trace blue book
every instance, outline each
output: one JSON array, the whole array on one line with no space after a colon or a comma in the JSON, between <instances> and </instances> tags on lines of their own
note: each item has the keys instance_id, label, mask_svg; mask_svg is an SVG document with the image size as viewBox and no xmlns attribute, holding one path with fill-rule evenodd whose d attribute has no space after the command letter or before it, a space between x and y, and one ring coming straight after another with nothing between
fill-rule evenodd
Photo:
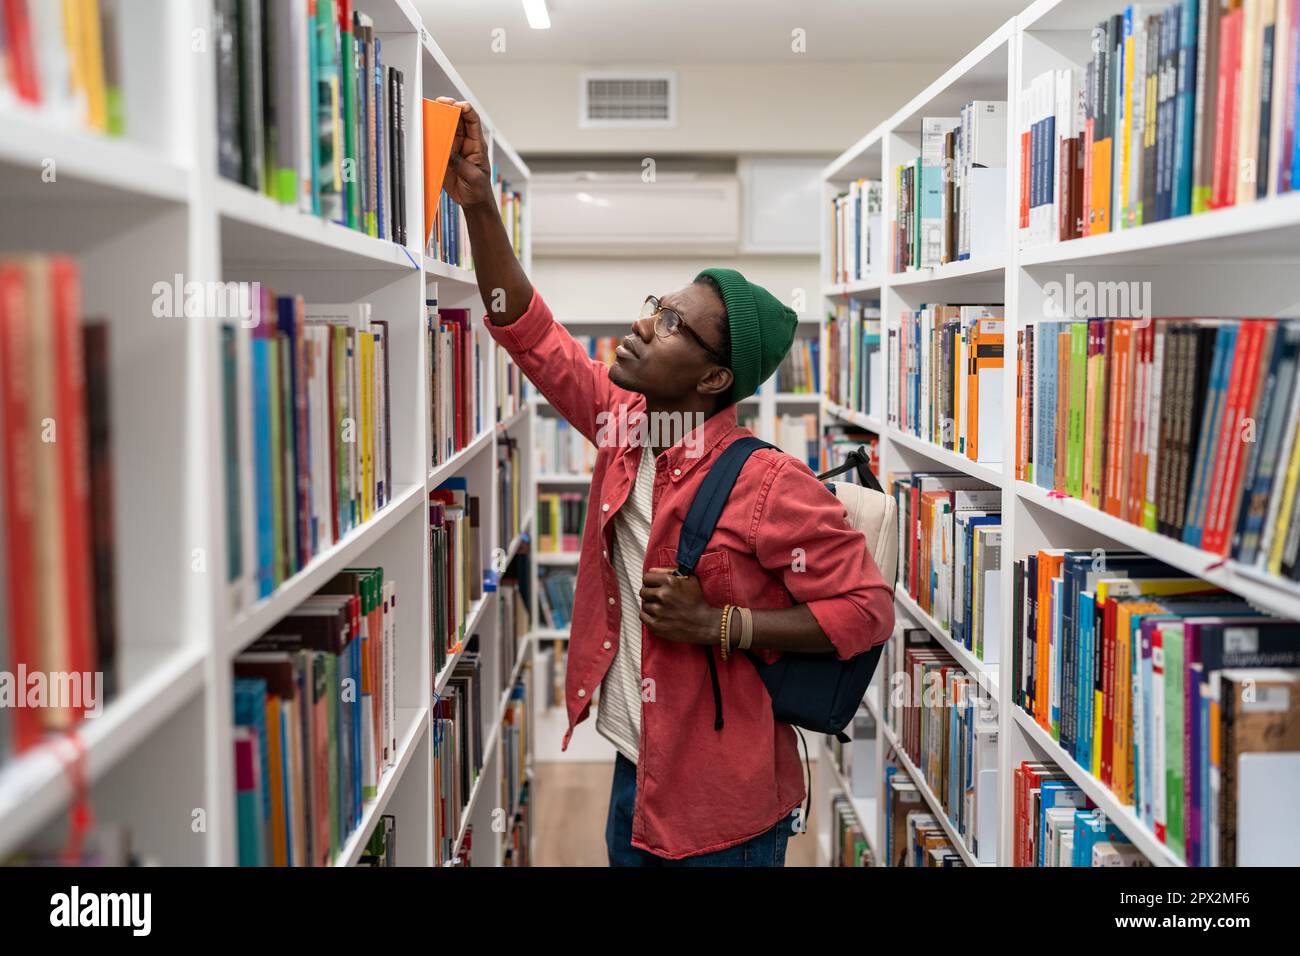
<instances>
[{"instance_id":1,"label":"blue book","mask_svg":"<svg viewBox=\"0 0 1300 956\"><path fill-rule=\"evenodd\" d=\"M236 790L237 839L238 865L242 867L256 867L264 865L264 850L266 841L260 794L254 776L260 763L260 751L255 731L250 727L237 727L234 731Z\"/></svg>"},{"instance_id":2,"label":"blue book","mask_svg":"<svg viewBox=\"0 0 1300 956\"><path fill-rule=\"evenodd\" d=\"M1057 403L1055 399L1058 389L1058 338L1061 322L1041 322L1036 361L1039 367L1039 391L1037 406L1039 421L1039 432L1035 446L1035 455L1038 460L1035 469L1035 478L1038 485L1048 490L1054 490L1055 460L1056 411Z\"/></svg>"},{"instance_id":3,"label":"blue book","mask_svg":"<svg viewBox=\"0 0 1300 956\"><path fill-rule=\"evenodd\" d=\"M1044 866L1045 858L1047 811L1055 807L1065 807L1082 808L1086 805L1087 797L1079 787L1072 782L1057 780L1046 780L1041 783L1039 796L1038 833L1035 847L1036 865L1040 867Z\"/></svg>"},{"instance_id":4,"label":"blue book","mask_svg":"<svg viewBox=\"0 0 1300 956\"><path fill-rule=\"evenodd\" d=\"M247 727L252 731L258 751L258 763L260 774L261 806L260 810L262 841L261 860L272 860L270 842L271 796L266 718L267 683L264 679L236 677L233 681L233 718L236 727Z\"/></svg>"},{"instance_id":5,"label":"blue book","mask_svg":"<svg viewBox=\"0 0 1300 956\"><path fill-rule=\"evenodd\" d=\"M1092 728L1091 724L1094 680L1093 673L1093 643L1095 600L1093 593L1082 591L1077 596L1077 620L1078 648L1076 655L1075 695L1077 699L1077 715L1072 719L1068 750L1079 764L1087 769L1091 764Z\"/></svg>"},{"instance_id":6,"label":"blue book","mask_svg":"<svg viewBox=\"0 0 1300 956\"><path fill-rule=\"evenodd\" d=\"M1210 473L1214 466L1221 412L1225 402L1238 328L1235 323L1218 326L1209 384L1205 407L1205 416L1198 446L1193 478L1188 497L1183 536L1184 542L1195 547L1200 547Z\"/></svg>"},{"instance_id":7,"label":"blue book","mask_svg":"<svg viewBox=\"0 0 1300 956\"><path fill-rule=\"evenodd\" d=\"M274 590L274 553L272 463L269 380L269 340L256 334L251 341L253 400L254 452L256 472L256 528L258 551L257 574L259 597L268 597Z\"/></svg>"},{"instance_id":8,"label":"blue book","mask_svg":"<svg viewBox=\"0 0 1300 956\"><path fill-rule=\"evenodd\" d=\"M297 358L302 347L297 320L296 302L293 297L277 297L277 328L286 336L289 350L287 366L289 371L288 406L283 417L286 424L282 439L286 458L284 484L287 503L286 520L293 528L288 537L292 569L303 568L311 556L303 553L300 528L306 510L309 515L309 503L300 492L299 475L303 465L298 460L298 432L306 426L300 419L297 398L301 386ZM312 461L309 444L306 453L306 462Z\"/></svg>"},{"instance_id":9,"label":"blue book","mask_svg":"<svg viewBox=\"0 0 1300 956\"><path fill-rule=\"evenodd\" d=\"M1091 868L1093 846L1102 842L1111 842L1117 844L1126 844L1130 842L1115 825L1107 820L1103 812L1099 810L1079 810L1075 816L1074 866L1080 868Z\"/></svg>"},{"instance_id":10,"label":"blue book","mask_svg":"<svg viewBox=\"0 0 1300 956\"><path fill-rule=\"evenodd\" d=\"M1063 686L1064 672L1062 668L1063 658L1061 649L1062 637L1062 623L1064 608L1064 582L1060 577L1052 579L1052 608L1050 638L1052 676L1055 689L1055 698L1049 701L1051 733L1054 739L1060 741L1060 705L1063 694Z\"/></svg>"},{"instance_id":11,"label":"blue book","mask_svg":"<svg viewBox=\"0 0 1300 956\"><path fill-rule=\"evenodd\" d=\"M356 636L350 643L350 664L356 690L354 694L351 707L352 715L351 729L352 737L352 777L353 785L352 820L354 828L360 824L363 810L362 755L362 722L363 696L361 692L362 660L361 648L362 640Z\"/></svg>"},{"instance_id":12,"label":"blue book","mask_svg":"<svg viewBox=\"0 0 1300 956\"><path fill-rule=\"evenodd\" d=\"M1200 0L1183 0L1179 15L1179 45L1177 67L1177 92L1175 103L1172 216L1176 217L1190 214L1192 185L1197 63L1197 36Z\"/></svg>"},{"instance_id":13,"label":"blue book","mask_svg":"<svg viewBox=\"0 0 1300 956\"><path fill-rule=\"evenodd\" d=\"M375 115L376 167L375 171L377 204L376 210L378 234L380 238L393 239L385 215L386 209L385 182L383 173L384 163L383 159L386 142L384 135L384 121L386 109L386 98L383 81L384 73L381 50L383 43L377 34L374 38L374 62L373 93L375 105Z\"/></svg>"}]
</instances>

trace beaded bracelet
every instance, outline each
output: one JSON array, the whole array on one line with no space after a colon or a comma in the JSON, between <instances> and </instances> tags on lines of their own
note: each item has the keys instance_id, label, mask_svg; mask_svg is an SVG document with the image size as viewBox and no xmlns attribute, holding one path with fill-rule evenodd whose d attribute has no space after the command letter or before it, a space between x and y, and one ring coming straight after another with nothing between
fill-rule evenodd
<instances>
[{"instance_id":1,"label":"beaded bracelet","mask_svg":"<svg viewBox=\"0 0 1300 956\"><path fill-rule=\"evenodd\" d=\"M730 615L733 605L726 604L722 612L720 630L721 656L724 661L728 659L729 651L729 623Z\"/></svg>"}]
</instances>

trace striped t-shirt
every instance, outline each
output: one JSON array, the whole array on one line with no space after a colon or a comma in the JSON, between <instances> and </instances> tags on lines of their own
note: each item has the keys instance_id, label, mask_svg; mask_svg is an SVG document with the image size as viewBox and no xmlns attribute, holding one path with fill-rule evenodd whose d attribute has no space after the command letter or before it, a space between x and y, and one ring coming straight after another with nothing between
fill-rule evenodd
<instances>
[{"instance_id":1,"label":"striped t-shirt","mask_svg":"<svg viewBox=\"0 0 1300 956\"><path fill-rule=\"evenodd\" d=\"M621 613L620 641L613 661L602 682L596 725L597 731L613 743L620 753L635 763L638 757L641 722L641 646L642 628L639 593L642 585L644 564L651 526L655 459L652 448L643 446L633 488L615 517L614 569L619 582Z\"/></svg>"}]
</instances>

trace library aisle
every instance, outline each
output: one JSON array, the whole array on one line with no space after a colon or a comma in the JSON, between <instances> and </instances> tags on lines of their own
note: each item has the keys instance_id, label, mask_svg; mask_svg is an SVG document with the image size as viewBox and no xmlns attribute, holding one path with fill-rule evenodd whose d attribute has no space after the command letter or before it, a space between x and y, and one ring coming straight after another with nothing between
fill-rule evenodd
<instances>
[{"instance_id":1,"label":"library aisle","mask_svg":"<svg viewBox=\"0 0 1300 956\"><path fill-rule=\"evenodd\" d=\"M333 867L593 869L612 865L842 868L1171 868L1187 881L1201 868L1300 866L1300 52L1300 0L916 0L861 4L656 0L0 0L0 864L50 874L62 867Z\"/></svg>"}]
</instances>

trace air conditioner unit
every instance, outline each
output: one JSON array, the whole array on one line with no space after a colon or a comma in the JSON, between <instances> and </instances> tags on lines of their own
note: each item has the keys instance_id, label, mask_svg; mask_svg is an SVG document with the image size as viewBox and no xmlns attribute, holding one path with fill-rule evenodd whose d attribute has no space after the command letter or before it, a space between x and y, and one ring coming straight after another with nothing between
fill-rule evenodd
<instances>
[{"instance_id":1,"label":"air conditioner unit","mask_svg":"<svg viewBox=\"0 0 1300 956\"><path fill-rule=\"evenodd\" d=\"M537 173L531 179L530 194L532 208L534 252L539 255L577 255L614 257L640 255L735 255L739 239L739 185L735 174L659 173L648 183L640 173Z\"/></svg>"}]
</instances>

